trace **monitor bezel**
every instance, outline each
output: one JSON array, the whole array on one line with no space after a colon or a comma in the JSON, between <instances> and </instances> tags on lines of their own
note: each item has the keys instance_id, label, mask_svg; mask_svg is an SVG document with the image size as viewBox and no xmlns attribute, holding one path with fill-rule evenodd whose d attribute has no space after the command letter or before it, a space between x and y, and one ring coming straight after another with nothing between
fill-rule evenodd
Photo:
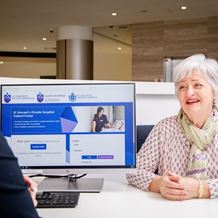
<instances>
[{"instance_id":1,"label":"monitor bezel","mask_svg":"<svg viewBox=\"0 0 218 218\"><path fill-rule=\"evenodd\" d=\"M137 148L136 141L137 143L136 124L136 94L135 89L136 91L135 83L133 82L100 82L92 83L94 82L75 83L69 82L71 83L54 83L50 82L48 83L19 83L1 84L1 104L0 111L1 109L0 123L1 123L0 127L2 131L2 93L3 87L18 86L54 86L63 85L63 86L86 85L132 85L134 93L133 98L133 122L134 128L133 126L134 134L133 138L134 140L134 164L130 166L131 165L96 165L86 166L72 165L66 166L68 165L59 166L61 165L55 166L20 166L23 171L26 172L31 173L31 171L41 173L41 172L46 173L46 172L54 174L56 173L60 174L69 174L71 171L81 173L85 173L87 170L95 172L95 169L98 169L98 172L111 169L117 171L122 170L123 172L126 168L127 172L132 169L136 169L136 154Z\"/></svg>"}]
</instances>

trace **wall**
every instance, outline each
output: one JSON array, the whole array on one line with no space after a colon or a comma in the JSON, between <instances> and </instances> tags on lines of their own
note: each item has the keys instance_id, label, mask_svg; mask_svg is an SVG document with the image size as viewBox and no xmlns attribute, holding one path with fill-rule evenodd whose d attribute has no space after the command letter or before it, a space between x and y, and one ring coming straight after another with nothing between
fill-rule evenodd
<instances>
[{"instance_id":1,"label":"wall","mask_svg":"<svg viewBox=\"0 0 218 218\"><path fill-rule=\"evenodd\" d=\"M163 78L163 61L164 57L185 57L195 53L203 52L210 57L214 57L218 59L218 17L209 17L209 18L175 21L167 21L151 22L131 25L132 37L132 47L99 35L94 34L94 80L118 80L149 81L153 81L157 78ZM49 63L45 63L41 62L37 63L17 62L9 62L5 64L0 64L0 76L22 77L33 78L38 78L42 75L56 75L56 64L54 60ZM117 46L122 46L123 50L118 52Z\"/></svg>"},{"instance_id":2,"label":"wall","mask_svg":"<svg viewBox=\"0 0 218 218\"><path fill-rule=\"evenodd\" d=\"M131 80L131 56L132 58L131 50L131 46L118 41L95 34L94 35L94 80ZM5 77L32 78L40 78L40 76L50 75L56 75L56 59L54 58L6 58L0 57L0 61L4 61L6 63L0 65L0 76ZM121 51L117 50L117 47L122 47Z\"/></svg>"},{"instance_id":3,"label":"wall","mask_svg":"<svg viewBox=\"0 0 218 218\"><path fill-rule=\"evenodd\" d=\"M40 78L40 76L48 76L55 75L56 69L56 59L54 58L24 58L20 57L16 58L6 57L8 58L0 58L0 60L4 61L4 64L0 64L0 76L4 77L8 76L9 77L30 78Z\"/></svg>"},{"instance_id":4,"label":"wall","mask_svg":"<svg viewBox=\"0 0 218 218\"><path fill-rule=\"evenodd\" d=\"M153 81L157 78L163 78L163 61L164 57L186 57L196 53L202 53L206 54L210 57L218 59L218 17L207 17L209 18L204 18L188 20L151 22L131 25L132 33L132 53L133 57L132 68L132 79L135 81Z\"/></svg>"},{"instance_id":5,"label":"wall","mask_svg":"<svg viewBox=\"0 0 218 218\"><path fill-rule=\"evenodd\" d=\"M100 35L94 34L94 43L95 41L94 48L94 79L97 80L123 80L123 81L132 79L132 74L131 70L132 68L131 64L132 55L131 46L126 44ZM117 50L118 46L122 48L122 50Z\"/></svg>"}]
</instances>

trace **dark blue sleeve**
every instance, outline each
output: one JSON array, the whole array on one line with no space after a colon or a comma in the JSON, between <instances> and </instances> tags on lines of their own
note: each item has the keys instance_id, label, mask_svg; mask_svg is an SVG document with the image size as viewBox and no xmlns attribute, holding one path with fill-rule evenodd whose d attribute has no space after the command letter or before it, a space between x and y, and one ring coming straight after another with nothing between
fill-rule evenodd
<instances>
[{"instance_id":1,"label":"dark blue sleeve","mask_svg":"<svg viewBox=\"0 0 218 218\"><path fill-rule=\"evenodd\" d=\"M105 125L106 124L110 123L109 122L106 115L103 115Z\"/></svg>"},{"instance_id":2,"label":"dark blue sleeve","mask_svg":"<svg viewBox=\"0 0 218 218\"><path fill-rule=\"evenodd\" d=\"M39 217L33 204L28 188L23 180L23 176L18 164L17 159L13 154L6 141L4 137L0 133L0 217L9 218L15 217L30 218L37 218Z\"/></svg>"}]
</instances>

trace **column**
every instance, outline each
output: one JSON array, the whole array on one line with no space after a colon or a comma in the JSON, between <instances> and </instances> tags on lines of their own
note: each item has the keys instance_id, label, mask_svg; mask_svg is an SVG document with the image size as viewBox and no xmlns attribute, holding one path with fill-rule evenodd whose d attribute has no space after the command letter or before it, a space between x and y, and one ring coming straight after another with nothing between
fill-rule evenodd
<instances>
[{"instance_id":1,"label":"column","mask_svg":"<svg viewBox=\"0 0 218 218\"><path fill-rule=\"evenodd\" d=\"M63 26L58 29L57 52L57 79L66 79L87 80L93 80L93 44L92 29L91 27L77 26Z\"/></svg>"}]
</instances>

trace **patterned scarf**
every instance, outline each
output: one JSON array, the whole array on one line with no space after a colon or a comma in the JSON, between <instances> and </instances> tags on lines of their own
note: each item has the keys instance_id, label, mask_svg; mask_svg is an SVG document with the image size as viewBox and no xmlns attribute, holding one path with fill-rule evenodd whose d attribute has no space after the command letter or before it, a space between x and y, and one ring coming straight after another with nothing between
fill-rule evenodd
<instances>
[{"instance_id":1,"label":"patterned scarf","mask_svg":"<svg viewBox=\"0 0 218 218\"><path fill-rule=\"evenodd\" d=\"M187 169L186 176L195 177L193 178L200 179L207 179L208 177L206 173L206 156L205 156L203 151L207 149L207 147L212 141L215 135L218 130L218 111L216 107L213 110L212 114L205 123L203 127L201 129L197 127L192 123L190 121L182 109L180 111L178 115L178 119L184 133L188 139L190 143L191 146L189 156Z\"/></svg>"}]
</instances>

